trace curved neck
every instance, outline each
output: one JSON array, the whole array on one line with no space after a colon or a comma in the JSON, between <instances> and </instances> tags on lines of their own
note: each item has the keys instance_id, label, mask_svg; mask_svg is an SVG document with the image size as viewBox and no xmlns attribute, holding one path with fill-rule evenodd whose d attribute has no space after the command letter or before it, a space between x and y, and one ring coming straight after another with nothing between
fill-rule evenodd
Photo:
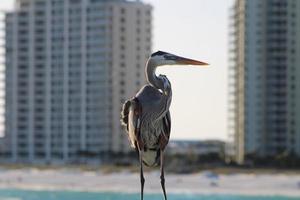
<instances>
[{"instance_id":1,"label":"curved neck","mask_svg":"<svg viewBox=\"0 0 300 200\"><path fill-rule=\"evenodd\" d=\"M158 89L160 89L162 90L164 95L161 95L161 98L158 111L157 110L156 120L160 120L161 118L165 116L169 109L171 103L172 97L172 93L171 86L165 90L163 86L163 84L160 79L156 76L155 72L157 67L158 67L157 64L150 59L149 59L146 66L145 70L146 80L147 80L149 84Z\"/></svg>"},{"instance_id":2,"label":"curved neck","mask_svg":"<svg viewBox=\"0 0 300 200\"><path fill-rule=\"evenodd\" d=\"M145 70L145 74L147 82L153 86L158 89L163 89L161 85L160 81L156 75L155 73L157 66L151 59L149 59L146 66Z\"/></svg>"}]
</instances>

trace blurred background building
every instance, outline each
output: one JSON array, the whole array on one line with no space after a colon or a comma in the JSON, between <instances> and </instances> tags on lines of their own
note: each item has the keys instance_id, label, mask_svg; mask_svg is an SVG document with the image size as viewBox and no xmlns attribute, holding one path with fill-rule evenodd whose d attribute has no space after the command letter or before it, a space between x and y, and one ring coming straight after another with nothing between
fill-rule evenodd
<instances>
[{"instance_id":1,"label":"blurred background building","mask_svg":"<svg viewBox=\"0 0 300 200\"><path fill-rule=\"evenodd\" d=\"M138 90L144 83L144 65L151 52L151 6L138 1L110 0L17 0L15 10L7 13L5 18L6 28L6 105L5 156L15 162L63 162L76 162L83 157L100 157L101 153L114 152L129 152L129 147L127 139L120 125L120 114L121 104Z\"/></svg>"},{"instance_id":2,"label":"blurred background building","mask_svg":"<svg viewBox=\"0 0 300 200\"><path fill-rule=\"evenodd\" d=\"M300 1L294 0L235 0L234 6L231 10L230 25L231 34L230 47L229 88L229 135L234 148L233 152L235 159L242 164L246 156L255 156L259 157L274 156L284 153L300 155L300 38Z\"/></svg>"},{"instance_id":3,"label":"blurred background building","mask_svg":"<svg viewBox=\"0 0 300 200\"><path fill-rule=\"evenodd\" d=\"M201 141L193 140L173 140L169 142L167 152L169 154L177 155L175 154L189 155L191 154L201 156L199 155L219 154L224 154L225 143L224 141L216 140L205 140Z\"/></svg>"}]
</instances>

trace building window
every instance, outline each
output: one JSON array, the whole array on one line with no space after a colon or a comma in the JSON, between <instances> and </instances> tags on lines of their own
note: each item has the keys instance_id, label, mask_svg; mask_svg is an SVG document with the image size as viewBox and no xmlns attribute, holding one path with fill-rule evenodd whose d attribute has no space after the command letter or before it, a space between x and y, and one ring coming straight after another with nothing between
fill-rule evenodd
<instances>
[{"instance_id":1,"label":"building window","mask_svg":"<svg viewBox=\"0 0 300 200\"><path fill-rule=\"evenodd\" d=\"M71 2L69 3L75 4L79 4L80 2L80 0L71 0Z\"/></svg>"},{"instance_id":2,"label":"building window","mask_svg":"<svg viewBox=\"0 0 300 200\"><path fill-rule=\"evenodd\" d=\"M120 85L123 85L121 86L125 85L125 81L123 80L121 80L120 83Z\"/></svg>"},{"instance_id":3,"label":"building window","mask_svg":"<svg viewBox=\"0 0 300 200\"><path fill-rule=\"evenodd\" d=\"M125 31L125 27L121 27L120 29L123 34Z\"/></svg>"},{"instance_id":4,"label":"building window","mask_svg":"<svg viewBox=\"0 0 300 200\"><path fill-rule=\"evenodd\" d=\"M125 11L127 11L123 8L121 8L121 14L125 14Z\"/></svg>"},{"instance_id":5,"label":"building window","mask_svg":"<svg viewBox=\"0 0 300 200\"><path fill-rule=\"evenodd\" d=\"M146 14L149 16L151 15L151 10L147 10Z\"/></svg>"},{"instance_id":6,"label":"building window","mask_svg":"<svg viewBox=\"0 0 300 200\"><path fill-rule=\"evenodd\" d=\"M141 13L142 12L138 9L136 12L137 16L139 17Z\"/></svg>"},{"instance_id":7,"label":"building window","mask_svg":"<svg viewBox=\"0 0 300 200\"><path fill-rule=\"evenodd\" d=\"M125 72L120 72L120 76L123 77L125 76Z\"/></svg>"}]
</instances>

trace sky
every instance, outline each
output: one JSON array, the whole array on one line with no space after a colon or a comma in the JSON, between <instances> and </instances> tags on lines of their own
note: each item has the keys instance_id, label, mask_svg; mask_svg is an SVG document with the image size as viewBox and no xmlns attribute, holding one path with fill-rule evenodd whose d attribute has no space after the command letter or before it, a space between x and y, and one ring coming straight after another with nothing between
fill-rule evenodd
<instances>
[{"instance_id":1,"label":"sky","mask_svg":"<svg viewBox=\"0 0 300 200\"><path fill-rule=\"evenodd\" d=\"M206 62L210 64L210 68L176 67L166 67L159 69L158 73L166 74L172 83L173 95L171 108L172 126L172 139L227 139L227 57L229 8L232 4L232 0L144 0L154 6L153 15L154 19L153 28L153 51L162 50Z\"/></svg>"},{"instance_id":2,"label":"sky","mask_svg":"<svg viewBox=\"0 0 300 200\"><path fill-rule=\"evenodd\" d=\"M153 6L153 51L161 50L206 62L210 64L209 68L197 68L189 66L168 66L159 68L157 74L166 74L172 84L173 94L171 109L172 126L171 135L171 139L227 139L227 73L228 29L229 9L233 0L143 0ZM1 0L0 6L0 10L12 9L14 0Z\"/></svg>"}]
</instances>

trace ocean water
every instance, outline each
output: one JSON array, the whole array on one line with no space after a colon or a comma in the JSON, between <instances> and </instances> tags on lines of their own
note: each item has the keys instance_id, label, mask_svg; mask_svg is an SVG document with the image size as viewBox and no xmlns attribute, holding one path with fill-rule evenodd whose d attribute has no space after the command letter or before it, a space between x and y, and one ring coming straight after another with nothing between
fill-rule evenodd
<instances>
[{"instance_id":1,"label":"ocean water","mask_svg":"<svg viewBox=\"0 0 300 200\"><path fill-rule=\"evenodd\" d=\"M139 194L110 193L83 192L59 191L34 191L24 190L4 189L0 189L0 200L139 200ZM201 195L179 194L169 194L168 197L169 200L299 200L300 198L296 198L277 196L245 196L223 195ZM160 194L147 194L144 196L144 200L163 200L163 196Z\"/></svg>"}]
</instances>

